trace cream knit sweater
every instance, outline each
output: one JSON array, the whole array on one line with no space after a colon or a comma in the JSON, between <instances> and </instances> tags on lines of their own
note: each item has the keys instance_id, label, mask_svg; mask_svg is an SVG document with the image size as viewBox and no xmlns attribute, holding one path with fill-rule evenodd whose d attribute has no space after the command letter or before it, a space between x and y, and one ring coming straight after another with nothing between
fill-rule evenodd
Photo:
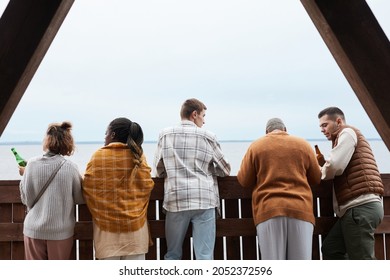
<instances>
[{"instance_id":1,"label":"cream knit sweater","mask_svg":"<svg viewBox=\"0 0 390 280\"><path fill-rule=\"evenodd\" d=\"M24 235L32 238L46 240L64 240L74 235L75 215L74 209L76 204L84 203L81 187L82 185L82 179L78 167L72 162L67 160L60 169L42 196L32 209L29 209L41 189L56 167L63 160L63 156L57 155L50 157L45 155L30 159L24 173L24 175L20 183L20 190L22 202L26 205L29 210L24 222Z\"/></svg>"}]
</instances>

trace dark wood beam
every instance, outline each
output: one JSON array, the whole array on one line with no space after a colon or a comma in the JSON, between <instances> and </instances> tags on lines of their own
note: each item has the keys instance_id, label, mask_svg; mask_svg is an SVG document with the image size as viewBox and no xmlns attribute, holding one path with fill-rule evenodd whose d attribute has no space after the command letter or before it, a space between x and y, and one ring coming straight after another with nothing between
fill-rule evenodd
<instances>
[{"instance_id":1,"label":"dark wood beam","mask_svg":"<svg viewBox=\"0 0 390 280\"><path fill-rule=\"evenodd\" d=\"M10 0L0 19L0 137L15 110L53 40L71 7L75 0Z\"/></svg>"},{"instance_id":2,"label":"dark wood beam","mask_svg":"<svg viewBox=\"0 0 390 280\"><path fill-rule=\"evenodd\" d=\"M390 151L390 132L389 128L390 120L390 45L389 41L365 0L301 0L302 3L329 49L381 137Z\"/></svg>"}]
</instances>

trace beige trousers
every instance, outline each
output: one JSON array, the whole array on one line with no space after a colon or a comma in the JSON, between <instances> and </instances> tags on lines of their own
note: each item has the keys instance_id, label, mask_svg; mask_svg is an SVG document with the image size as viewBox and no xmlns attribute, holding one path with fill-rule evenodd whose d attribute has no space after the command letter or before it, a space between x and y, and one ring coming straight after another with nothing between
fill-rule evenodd
<instances>
[{"instance_id":1,"label":"beige trousers","mask_svg":"<svg viewBox=\"0 0 390 280\"><path fill-rule=\"evenodd\" d=\"M46 240L36 239L25 236L24 235L25 257L26 260L69 260L73 246L73 237L63 240Z\"/></svg>"}]
</instances>

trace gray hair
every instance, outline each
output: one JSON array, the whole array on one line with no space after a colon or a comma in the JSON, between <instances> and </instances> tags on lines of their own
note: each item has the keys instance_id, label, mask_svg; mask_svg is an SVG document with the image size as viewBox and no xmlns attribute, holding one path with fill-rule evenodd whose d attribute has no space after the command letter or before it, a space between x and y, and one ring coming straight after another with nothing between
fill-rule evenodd
<instances>
[{"instance_id":1,"label":"gray hair","mask_svg":"<svg viewBox=\"0 0 390 280\"><path fill-rule=\"evenodd\" d=\"M277 129L282 130L284 131L286 128L283 122L280 118L272 118L267 122L266 127L266 133L271 132Z\"/></svg>"}]
</instances>

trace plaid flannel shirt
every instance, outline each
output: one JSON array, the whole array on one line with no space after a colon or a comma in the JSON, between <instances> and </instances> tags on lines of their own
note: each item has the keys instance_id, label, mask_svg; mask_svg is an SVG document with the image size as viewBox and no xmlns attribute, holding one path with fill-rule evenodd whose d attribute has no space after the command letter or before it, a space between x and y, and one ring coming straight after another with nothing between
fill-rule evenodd
<instances>
[{"instance_id":1,"label":"plaid flannel shirt","mask_svg":"<svg viewBox=\"0 0 390 280\"><path fill-rule=\"evenodd\" d=\"M219 194L217 182L217 176L228 176L232 167L223 154L219 144L214 134L204 129L197 127L193 122L185 120L181 122L180 126L164 129L159 136L158 146L155 154L154 165L156 173L155 177L165 177L164 190L164 197L163 208L168 211L173 212L215 208L219 208Z\"/></svg>"}]
</instances>

